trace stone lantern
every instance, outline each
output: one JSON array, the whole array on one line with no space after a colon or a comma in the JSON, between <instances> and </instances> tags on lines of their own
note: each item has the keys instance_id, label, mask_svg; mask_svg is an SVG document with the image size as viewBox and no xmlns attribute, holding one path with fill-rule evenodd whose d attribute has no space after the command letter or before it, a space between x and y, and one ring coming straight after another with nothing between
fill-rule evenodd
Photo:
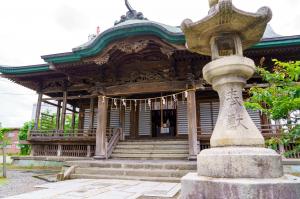
<instances>
[{"instance_id":1,"label":"stone lantern","mask_svg":"<svg viewBox=\"0 0 300 199\"><path fill-rule=\"evenodd\" d=\"M243 50L247 49L260 41L265 30L267 23L272 19L272 13L270 9L266 7L261 8L255 13L250 13L242 11L234 7L231 0L209 0L210 9L208 16L201 20L194 23L188 19L184 20L182 24L182 29L185 34L187 47L190 51L205 55L211 56L213 60L203 68L203 75L205 80L212 85L213 89L217 91L220 99L220 109L217 122L214 129L210 142L211 148L202 151L197 157L197 173L190 173L182 178L182 198L239 198L243 199L262 198L300 198L300 179L292 176L283 175L283 169L281 161L281 156L271 149L264 148L265 141L263 137L248 114L243 104L243 100L242 91L248 79L251 78L255 71L255 64L252 60L243 56Z\"/></svg>"}]
</instances>

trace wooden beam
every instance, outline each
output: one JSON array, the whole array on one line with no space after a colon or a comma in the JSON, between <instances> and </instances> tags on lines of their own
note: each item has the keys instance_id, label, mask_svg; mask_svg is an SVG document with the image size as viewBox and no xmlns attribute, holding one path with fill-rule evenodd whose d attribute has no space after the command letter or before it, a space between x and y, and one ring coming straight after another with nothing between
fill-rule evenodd
<instances>
[{"instance_id":1,"label":"wooden beam","mask_svg":"<svg viewBox=\"0 0 300 199\"><path fill-rule=\"evenodd\" d=\"M44 99L42 100L44 103L48 103L47 104L55 106L59 108L62 108L61 104L60 106L61 103L59 99L58 101L59 105L48 101L45 101ZM75 109L66 108L66 110L73 112L74 110ZM74 113L77 113L79 112L76 112L76 109Z\"/></svg>"},{"instance_id":2,"label":"wooden beam","mask_svg":"<svg viewBox=\"0 0 300 199\"><path fill-rule=\"evenodd\" d=\"M137 83L131 83L129 84L121 85L106 87L105 91L105 95L110 96L127 95L134 94L151 93L177 91L182 91L188 89L188 82L184 81L168 81L164 82L157 82ZM196 89L200 89L202 87L201 86L200 82L196 82Z\"/></svg>"},{"instance_id":3,"label":"wooden beam","mask_svg":"<svg viewBox=\"0 0 300 199\"><path fill-rule=\"evenodd\" d=\"M68 96L67 98L68 100L79 99L88 99L96 96L94 95L85 95L83 96ZM63 100L63 97L51 97L50 98L46 98L42 99L42 101L57 100L55 101L62 100Z\"/></svg>"}]
</instances>

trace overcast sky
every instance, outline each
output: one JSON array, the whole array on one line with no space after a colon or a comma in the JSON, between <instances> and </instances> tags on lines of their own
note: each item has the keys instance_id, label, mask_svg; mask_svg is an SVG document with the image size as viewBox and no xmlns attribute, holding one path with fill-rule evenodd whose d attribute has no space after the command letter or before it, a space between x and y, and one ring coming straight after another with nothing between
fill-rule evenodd
<instances>
[{"instance_id":1,"label":"overcast sky","mask_svg":"<svg viewBox=\"0 0 300 199\"><path fill-rule=\"evenodd\" d=\"M0 5L0 65L18 66L43 63L40 57L42 55L71 51L71 49L87 41L88 35L96 32L96 27L99 25L102 31L112 27L114 22L120 18L127 11L123 0L12 0L1 0ZM144 13L144 16L151 20L171 25L178 26L185 18L189 18L194 21L202 18L207 14L208 8L208 0L129 0L133 8ZM26 121L31 120L32 109L32 105L36 102L37 98L34 91L25 88L9 82L4 79L0 79L0 121L3 126L12 127L19 127ZM271 24L276 33L283 35L296 35L300 34L300 0L233 0L233 3L239 8L244 10L253 12L263 6L269 6L273 12L273 17Z\"/></svg>"}]
</instances>

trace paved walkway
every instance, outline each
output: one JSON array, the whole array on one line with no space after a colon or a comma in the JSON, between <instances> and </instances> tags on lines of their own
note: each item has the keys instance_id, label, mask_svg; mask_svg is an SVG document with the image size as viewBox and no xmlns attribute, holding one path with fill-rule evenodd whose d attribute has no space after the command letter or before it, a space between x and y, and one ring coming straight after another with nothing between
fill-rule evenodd
<instances>
[{"instance_id":1,"label":"paved walkway","mask_svg":"<svg viewBox=\"0 0 300 199\"><path fill-rule=\"evenodd\" d=\"M134 199L143 197L158 198L172 198L179 192L180 188L180 183L151 182L143 181L119 180L100 179L75 179L77 180L72 180L54 183L40 185L35 187L44 189L20 195L9 197L6 199L84 199Z\"/></svg>"}]
</instances>

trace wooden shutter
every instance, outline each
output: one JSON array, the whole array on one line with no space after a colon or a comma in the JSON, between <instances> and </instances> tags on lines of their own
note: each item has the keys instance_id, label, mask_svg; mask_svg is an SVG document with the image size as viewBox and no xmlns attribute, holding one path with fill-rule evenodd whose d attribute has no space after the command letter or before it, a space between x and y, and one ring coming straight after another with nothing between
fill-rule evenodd
<instances>
[{"instance_id":1,"label":"wooden shutter","mask_svg":"<svg viewBox=\"0 0 300 199\"><path fill-rule=\"evenodd\" d=\"M200 119L201 131L203 134L208 133L212 133L213 130L217 120L219 111L219 102L203 102L201 103L200 104ZM259 129L261 129L261 124L260 113L259 111L247 110L249 114L249 115L255 124L258 128Z\"/></svg>"},{"instance_id":2,"label":"wooden shutter","mask_svg":"<svg viewBox=\"0 0 300 199\"><path fill-rule=\"evenodd\" d=\"M247 111L250 117L259 130L261 130L261 123L260 112L257 110L255 110L247 109Z\"/></svg>"},{"instance_id":3,"label":"wooden shutter","mask_svg":"<svg viewBox=\"0 0 300 199\"><path fill-rule=\"evenodd\" d=\"M123 131L125 136L129 136L130 134L130 119L131 111L129 110L125 110L125 123Z\"/></svg>"},{"instance_id":4,"label":"wooden shutter","mask_svg":"<svg viewBox=\"0 0 300 199\"><path fill-rule=\"evenodd\" d=\"M185 101L178 101L177 104L177 120L178 134L188 134L188 125L187 108L187 102Z\"/></svg>"},{"instance_id":5,"label":"wooden shutter","mask_svg":"<svg viewBox=\"0 0 300 199\"><path fill-rule=\"evenodd\" d=\"M219 102L201 102L199 108L200 106L200 119L201 133L204 134L211 134L217 121L219 110Z\"/></svg>"},{"instance_id":6,"label":"wooden shutter","mask_svg":"<svg viewBox=\"0 0 300 199\"><path fill-rule=\"evenodd\" d=\"M96 129L97 128L98 118L97 120L98 114L98 110L96 107L94 110L94 119L93 128Z\"/></svg>"},{"instance_id":7,"label":"wooden shutter","mask_svg":"<svg viewBox=\"0 0 300 199\"><path fill-rule=\"evenodd\" d=\"M139 135L151 135L151 113L150 109L148 105L145 106L145 103L140 103L139 112Z\"/></svg>"},{"instance_id":8,"label":"wooden shutter","mask_svg":"<svg viewBox=\"0 0 300 199\"><path fill-rule=\"evenodd\" d=\"M83 129L87 130L88 128L89 130L90 113L90 109L84 109L84 118Z\"/></svg>"},{"instance_id":9,"label":"wooden shutter","mask_svg":"<svg viewBox=\"0 0 300 199\"><path fill-rule=\"evenodd\" d=\"M120 126L120 111L117 109L111 109L110 112L110 128L119 128Z\"/></svg>"}]
</instances>

